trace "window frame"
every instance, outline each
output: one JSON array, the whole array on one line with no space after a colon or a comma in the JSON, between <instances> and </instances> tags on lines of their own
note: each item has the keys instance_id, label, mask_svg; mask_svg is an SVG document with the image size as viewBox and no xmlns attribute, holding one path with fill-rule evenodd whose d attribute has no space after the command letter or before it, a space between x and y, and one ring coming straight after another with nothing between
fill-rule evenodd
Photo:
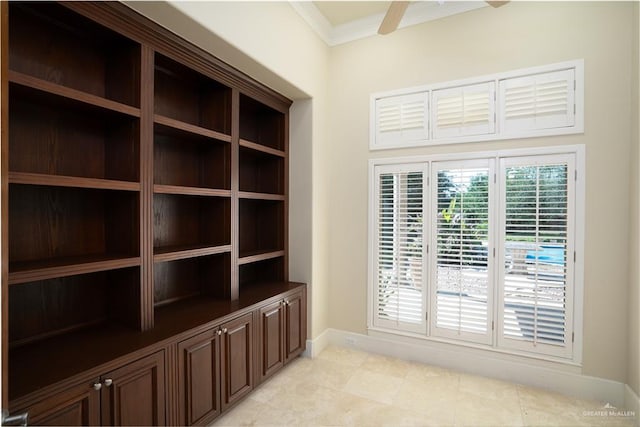
<instances>
[{"instance_id":1,"label":"window frame","mask_svg":"<svg viewBox=\"0 0 640 427\"><path fill-rule=\"evenodd\" d=\"M381 332L418 338L423 340L476 348L501 353L580 366L582 362L583 332L584 257L585 223L585 145L570 145L470 152L464 153L369 159L369 199L368 214L369 220L368 257L367 326L369 333ZM461 341L431 334L431 319L427 321L428 326L426 333L417 333L413 331L397 330L381 327L374 322L373 300L376 290L375 286L376 276L374 259L377 250L372 238L376 232L373 219L376 214L374 181L375 183L375 166L386 165L425 164L430 174L430 180L425 187L426 191L423 197L428 198L429 207L424 206L431 211L431 196L432 178L435 162L459 161L483 159L494 159L494 171L499 172L500 159L528 156L539 156L543 155L572 155L575 163L574 204L575 202L573 243L575 254L575 261L573 267L573 306L571 332L573 338L571 357L529 352L521 349L500 347L498 342L499 328L498 307L500 303L498 289L498 262L494 261L493 298L493 310L489 315L494 323L491 344ZM423 257L423 280L429 282L424 284L426 290L423 295L431 295L431 265L424 267L424 262L431 263L430 254ZM423 217L424 226L429 227L425 234L429 240L429 247L424 246L423 251L433 252L431 232L432 228L430 214ZM495 228L492 237L496 251L495 260L501 259L498 250L499 227L498 220L494 219ZM495 197L491 208L494 216L499 214L499 188L496 182L494 191ZM428 317L431 317L430 298L423 307L429 307Z\"/></svg>"},{"instance_id":2,"label":"window frame","mask_svg":"<svg viewBox=\"0 0 640 427\"><path fill-rule=\"evenodd\" d=\"M526 68L450 81L374 93L370 94L369 134L369 149L373 151L404 148L421 147L474 142L491 141L574 134L584 133L584 59L577 59L563 62ZM500 83L512 79L560 71L574 70L574 95L573 99L575 111L573 125L559 127L517 130L506 132L501 128L501 114ZM434 132L433 113L435 109L434 104L434 93L438 91L459 88L464 88L493 81L494 107L494 113L492 131L488 133L470 135L450 136L436 138ZM379 100L417 94L424 93L427 98L428 109L427 124L427 137L419 140L398 138L394 141L378 141L376 105Z\"/></svg>"}]
</instances>

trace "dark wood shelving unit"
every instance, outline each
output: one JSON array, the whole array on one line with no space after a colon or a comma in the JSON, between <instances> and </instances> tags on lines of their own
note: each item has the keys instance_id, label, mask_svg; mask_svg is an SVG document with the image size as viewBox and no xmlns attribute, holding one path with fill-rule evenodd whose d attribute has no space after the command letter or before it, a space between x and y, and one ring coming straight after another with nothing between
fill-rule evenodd
<instances>
[{"instance_id":1,"label":"dark wood shelving unit","mask_svg":"<svg viewBox=\"0 0 640 427\"><path fill-rule=\"evenodd\" d=\"M104 415L115 404L107 392L95 391L112 372L123 378L139 368L155 379L142 381L125 392L135 396L140 385L153 400L154 422L178 425L192 422L207 423L246 394L264 378L258 374L259 345L284 349L284 330L271 331L266 343L258 326L264 305L283 307L290 296L296 305L292 329L298 336L291 358L303 351L306 326L306 291L304 285L288 282L288 113L290 101L116 2L12 2L0 4L3 13L2 92L4 132L2 138L3 227L3 299L7 306L3 336L3 366L5 407L34 409L37 422L60 424L72 419L103 423L126 420L126 413ZM218 385L221 400L202 416L184 415L177 402L185 402L183 375L201 379L203 374L178 367L180 349L197 351L201 343L215 343L219 370L238 384L238 391ZM219 359L224 351L238 356L230 360ZM135 409L138 402L129 402L124 406Z\"/></svg>"}]
</instances>

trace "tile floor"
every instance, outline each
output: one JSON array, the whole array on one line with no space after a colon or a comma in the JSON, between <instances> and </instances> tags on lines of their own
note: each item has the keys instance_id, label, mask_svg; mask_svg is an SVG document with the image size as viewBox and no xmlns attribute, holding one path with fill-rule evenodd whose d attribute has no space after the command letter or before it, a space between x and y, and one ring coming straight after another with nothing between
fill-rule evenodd
<instances>
[{"instance_id":1,"label":"tile floor","mask_svg":"<svg viewBox=\"0 0 640 427\"><path fill-rule=\"evenodd\" d=\"M554 426L633 426L633 420L611 417L588 416L588 411L602 411L603 403L580 400L525 386L457 372L437 367L394 359L338 347L329 347L315 359L299 358L255 390L248 398L215 422L214 426L265 425L276 426Z\"/></svg>"}]
</instances>

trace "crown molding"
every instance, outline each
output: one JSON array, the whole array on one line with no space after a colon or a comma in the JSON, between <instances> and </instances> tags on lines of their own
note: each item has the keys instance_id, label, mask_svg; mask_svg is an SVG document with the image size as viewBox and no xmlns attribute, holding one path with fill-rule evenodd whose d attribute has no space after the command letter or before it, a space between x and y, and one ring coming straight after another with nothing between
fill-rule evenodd
<instances>
[{"instance_id":1,"label":"crown molding","mask_svg":"<svg viewBox=\"0 0 640 427\"><path fill-rule=\"evenodd\" d=\"M377 31L385 13L377 14L336 26L332 25L319 10L312 1L289 1L290 5L308 24L328 46L335 46L368 37L377 35ZM434 1L418 1L410 4L398 28L403 28L485 7L488 7L484 1L451 1L441 4Z\"/></svg>"}]
</instances>

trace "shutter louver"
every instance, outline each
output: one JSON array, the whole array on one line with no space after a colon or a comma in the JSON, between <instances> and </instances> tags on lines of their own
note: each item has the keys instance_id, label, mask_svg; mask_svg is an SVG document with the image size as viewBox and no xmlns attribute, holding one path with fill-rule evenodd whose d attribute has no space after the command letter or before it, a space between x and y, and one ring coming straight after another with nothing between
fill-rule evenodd
<instances>
[{"instance_id":1,"label":"shutter louver","mask_svg":"<svg viewBox=\"0 0 640 427\"><path fill-rule=\"evenodd\" d=\"M502 338L507 345L522 349L529 349L553 355L566 355L571 339L568 329L570 325L568 315L571 311L571 278L568 260L571 248L570 205L569 165L564 162L550 162L541 164L514 164L503 169L504 203L502 216L504 216L503 249L504 270L501 275L502 285Z\"/></svg>"},{"instance_id":2,"label":"shutter louver","mask_svg":"<svg viewBox=\"0 0 640 427\"><path fill-rule=\"evenodd\" d=\"M490 284L492 263L488 256L490 239L489 214L489 160L454 164L444 163L435 166L432 179L438 183L432 205L436 209L432 214L433 230L432 234L436 249L432 256L432 311L436 314L432 318L432 331L434 335L488 344L491 339L489 323L491 310Z\"/></svg>"},{"instance_id":3,"label":"shutter louver","mask_svg":"<svg viewBox=\"0 0 640 427\"><path fill-rule=\"evenodd\" d=\"M428 105L426 92L382 98L376 100L376 145L382 146L387 145L400 145L424 140L428 139Z\"/></svg>"},{"instance_id":4,"label":"shutter louver","mask_svg":"<svg viewBox=\"0 0 640 427\"><path fill-rule=\"evenodd\" d=\"M501 110L500 121L501 131L508 133L530 130L548 129L573 126L575 122L574 105L575 94L574 89L575 69L566 70L523 77L507 79L500 81L500 90Z\"/></svg>"},{"instance_id":5,"label":"shutter louver","mask_svg":"<svg viewBox=\"0 0 640 427\"><path fill-rule=\"evenodd\" d=\"M422 259L423 211L423 171L419 169L415 171L379 171L376 178L377 218L376 217L377 241L375 292L375 323L380 326L413 331L424 331L423 308L423 263Z\"/></svg>"},{"instance_id":6,"label":"shutter louver","mask_svg":"<svg viewBox=\"0 0 640 427\"><path fill-rule=\"evenodd\" d=\"M433 90L433 115L434 139L462 136L479 135L495 133L495 86L493 82L485 83L449 89Z\"/></svg>"}]
</instances>

